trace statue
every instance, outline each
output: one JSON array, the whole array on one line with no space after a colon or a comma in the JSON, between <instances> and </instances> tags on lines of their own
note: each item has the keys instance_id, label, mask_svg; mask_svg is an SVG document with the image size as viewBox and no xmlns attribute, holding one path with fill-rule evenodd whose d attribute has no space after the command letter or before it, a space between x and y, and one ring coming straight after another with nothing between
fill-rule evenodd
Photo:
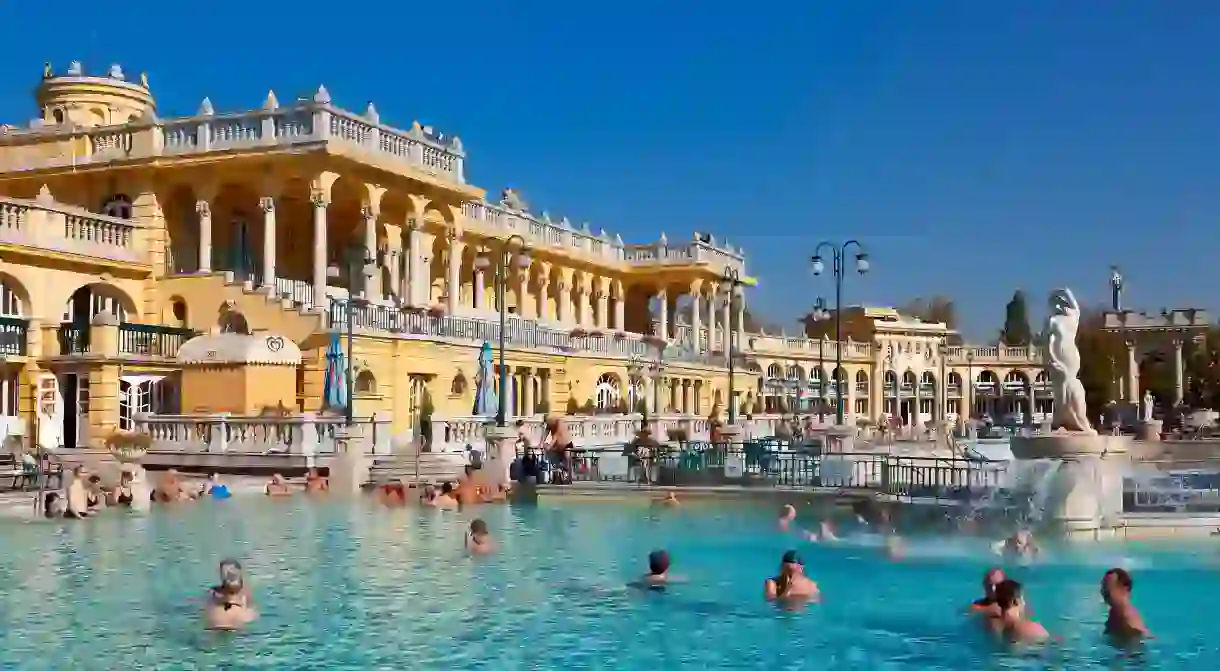
<instances>
[{"instance_id":1,"label":"statue","mask_svg":"<svg viewBox=\"0 0 1220 671\"><path fill-rule=\"evenodd\" d=\"M53 72L52 65L49 61L44 63L44 71L43 78L45 79L53 77Z\"/></svg>"},{"instance_id":2,"label":"statue","mask_svg":"<svg viewBox=\"0 0 1220 671\"><path fill-rule=\"evenodd\" d=\"M506 188L502 191L501 204L512 210L524 212L528 210L528 205L514 188Z\"/></svg>"},{"instance_id":3,"label":"statue","mask_svg":"<svg viewBox=\"0 0 1220 671\"><path fill-rule=\"evenodd\" d=\"M1050 310L1046 328L1046 354L1053 393L1054 409L1052 428L1091 435L1097 435L1087 417L1086 402L1084 388L1078 377L1081 364L1080 353L1076 343L1081 311L1078 303L1070 289L1064 288L1053 291L1048 301Z\"/></svg>"},{"instance_id":4,"label":"statue","mask_svg":"<svg viewBox=\"0 0 1220 671\"><path fill-rule=\"evenodd\" d=\"M1149 422L1153 420L1153 415L1154 397L1150 390L1146 390L1142 400L1143 400L1141 419L1144 422Z\"/></svg>"},{"instance_id":5,"label":"statue","mask_svg":"<svg viewBox=\"0 0 1220 671\"><path fill-rule=\"evenodd\" d=\"M476 374L476 388L474 408L474 415L488 417L498 414L498 398L493 386L494 382L492 376L494 375L492 346L486 341L480 349L478 368Z\"/></svg>"}]
</instances>

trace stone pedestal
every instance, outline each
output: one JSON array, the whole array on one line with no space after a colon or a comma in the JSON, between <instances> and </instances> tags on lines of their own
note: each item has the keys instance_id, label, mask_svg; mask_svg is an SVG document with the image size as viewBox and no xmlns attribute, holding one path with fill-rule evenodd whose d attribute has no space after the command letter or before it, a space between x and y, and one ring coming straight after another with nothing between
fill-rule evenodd
<instances>
[{"instance_id":1,"label":"stone pedestal","mask_svg":"<svg viewBox=\"0 0 1220 671\"><path fill-rule=\"evenodd\" d=\"M743 441L744 431L739 425L727 424L719 428L719 434L724 444L728 446L728 451L725 456L723 477L727 482L745 477L745 457Z\"/></svg>"},{"instance_id":2,"label":"stone pedestal","mask_svg":"<svg viewBox=\"0 0 1220 671\"><path fill-rule=\"evenodd\" d=\"M1155 420L1150 420L1142 421L1138 427L1137 432L1139 440L1144 441L1159 441L1163 425L1162 420Z\"/></svg>"},{"instance_id":3,"label":"stone pedestal","mask_svg":"<svg viewBox=\"0 0 1220 671\"><path fill-rule=\"evenodd\" d=\"M488 428L486 434L487 443L486 458L482 465L483 476L488 487L494 489L503 485L508 486L511 482L510 469L516 458L516 444L518 436L517 430L513 427L505 426L494 426Z\"/></svg>"},{"instance_id":4,"label":"stone pedestal","mask_svg":"<svg viewBox=\"0 0 1220 671\"><path fill-rule=\"evenodd\" d=\"M1130 463L1129 456L1132 440L1129 436L1095 435L1065 432L1024 437L1015 435L1011 440L1011 451L1016 461L1053 460L1060 462L1046 483L1041 484L1047 523L1060 530L1069 538L1100 538L1112 535L1123 513L1123 480Z\"/></svg>"},{"instance_id":5,"label":"stone pedestal","mask_svg":"<svg viewBox=\"0 0 1220 671\"><path fill-rule=\"evenodd\" d=\"M352 444L361 436L359 425L350 427L340 427L336 429L334 438L336 451L329 468L329 484L332 493L342 495L352 495L360 493L364 484L370 480L371 459L363 454L358 444Z\"/></svg>"}]
</instances>

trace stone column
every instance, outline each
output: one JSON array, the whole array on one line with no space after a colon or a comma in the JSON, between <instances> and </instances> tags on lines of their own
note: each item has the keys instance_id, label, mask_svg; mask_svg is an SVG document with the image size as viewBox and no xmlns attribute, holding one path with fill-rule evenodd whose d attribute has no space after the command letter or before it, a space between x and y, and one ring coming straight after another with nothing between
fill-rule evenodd
<instances>
[{"instance_id":1,"label":"stone column","mask_svg":"<svg viewBox=\"0 0 1220 671\"><path fill-rule=\"evenodd\" d=\"M729 352L731 321L731 293L721 305L721 349L727 354Z\"/></svg>"},{"instance_id":2,"label":"stone column","mask_svg":"<svg viewBox=\"0 0 1220 671\"><path fill-rule=\"evenodd\" d=\"M549 263L543 262L538 262L538 275L537 318L543 320L551 320L551 313L549 307L549 287L551 267Z\"/></svg>"},{"instance_id":3,"label":"stone column","mask_svg":"<svg viewBox=\"0 0 1220 671\"><path fill-rule=\"evenodd\" d=\"M697 352L701 350L700 343L700 333L702 329L702 313L701 298L702 282L699 280L693 280L690 287L689 296L692 302L691 317L691 344L694 351Z\"/></svg>"},{"instance_id":4,"label":"stone column","mask_svg":"<svg viewBox=\"0 0 1220 671\"><path fill-rule=\"evenodd\" d=\"M536 402L533 384L532 384L534 375L532 369L528 368L522 368L523 388L523 396L524 402L522 415L527 417L535 414Z\"/></svg>"},{"instance_id":5,"label":"stone column","mask_svg":"<svg viewBox=\"0 0 1220 671\"><path fill-rule=\"evenodd\" d=\"M577 285L579 297L577 304L576 316L577 324L583 327L591 325L591 277L586 273L582 271L577 281Z\"/></svg>"},{"instance_id":6,"label":"stone column","mask_svg":"<svg viewBox=\"0 0 1220 671\"><path fill-rule=\"evenodd\" d=\"M745 294L739 289L735 290L738 299L736 308L737 312L735 328L738 347L745 342L744 336L745 332Z\"/></svg>"},{"instance_id":7,"label":"stone column","mask_svg":"<svg viewBox=\"0 0 1220 671\"><path fill-rule=\"evenodd\" d=\"M708 339L707 348L708 352L714 351L716 347L716 332L717 326L716 311L716 284L712 283L705 298L708 311Z\"/></svg>"},{"instance_id":8,"label":"stone column","mask_svg":"<svg viewBox=\"0 0 1220 671\"><path fill-rule=\"evenodd\" d=\"M667 289L663 286L657 293L657 297L659 308L659 333L656 334L664 340L668 340L669 336L669 328L668 324L669 318Z\"/></svg>"},{"instance_id":9,"label":"stone column","mask_svg":"<svg viewBox=\"0 0 1220 671\"><path fill-rule=\"evenodd\" d=\"M1127 341L1127 348L1128 359L1127 366L1127 401L1138 404L1140 403L1139 382L1139 370L1137 357L1136 344L1134 341Z\"/></svg>"},{"instance_id":10,"label":"stone column","mask_svg":"<svg viewBox=\"0 0 1220 671\"><path fill-rule=\"evenodd\" d=\"M565 267L559 267L559 273L560 273L556 288L557 290L556 300L557 314L557 321L565 323L571 319L570 313L571 301L569 292L572 285L572 279L573 269Z\"/></svg>"},{"instance_id":11,"label":"stone column","mask_svg":"<svg viewBox=\"0 0 1220 671\"><path fill-rule=\"evenodd\" d=\"M460 273L465 243L458 239L456 231L449 236L449 252L447 270L447 312L451 315L456 314L459 306L460 282Z\"/></svg>"},{"instance_id":12,"label":"stone column","mask_svg":"<svg viewBox=\"0 0 1220 671\"><path fill-rule=\"evenodd\" d=\"M373 206L366 202L362 207L365 259L371 259L374 266L377 266L378 247L377 242L377 218L379 208ZM364 297L368 300L378 300L383 297L380 290L381 280L380 272L375 270L370 278L362 274L363 281Z\"/></svg>"},{"instance_id":13,"label":"stone column","mask_svg":"<svg viewBox=\"0 0 1220 671\"><path fill-rule=\"evenodd\" d=\"M402 257L402 250L401 229L398 225L386 223L384 225L387 243L386 254L386 264L388 271L388 276L389 287L386 287L384 293L395 298L397 302L401 302L400 285L400 277Z\"/></svg>"},{"instance_id":14,"label":"stone column","mask_svg":"<svg viewBox=\"0 0 1220 671\"><path fill-rule=\"evenodd\" d=\"M597 307L596 314L596 326L603 329L610 329L608 310L609 292L609 279L604 277L598 277L595 281L596 285L594 291L594 295Z\"/></svg>"},{"instance_id":15,"label":"stone column","mask_svg":"<svg viewBox=\"0 0 1220 671\"><path fill-rule=\"evenodd\" d=\"M325 189L312 189L311 194L311 201L313 208L313 236L312 273L313 309L327 309L326 293L327 285L327 273L329 261L328 254L328 235L327 208L330 202Z\"/></svg>"},{"instance_id":16,"label":"stone column","mask_svg":"<svg viewBox=\"0 0 1220 671\"><path fill-rule=\"evenodd\" d=\"M1181 405L1184 401L1184 373L1183 350L1183 342L1180 338L1173 341L1174 353L1174 399L1175 405Z\"/></svg>"},{"instance_id":17,"label":"stone column","mask_svg":"<svg viewBox=\"0 0 1220 671\"><path fill-rule=\"evenodd\" d=\"M198 262L197 271L202 274L210 274L212 265L212 215L209 201L200 199L196 204L196 211L199 215Z\"/></svg>"},{"instance_id":18,"label":"stone column","mask_svg":"<svg viewBox=\"0 0 1220 671\"><path fill-rule=\"evenodd\" d=\"M615 322L614 327L620 331L626 331L625 320L625 308L626 300L624 283L620 280L614 280L613 285L616 297L615 302Z\"/></svg>"},{"instance_id":19,"label":"stone column","mask_svg":"<svg viewBox=\"0 0 1220 671\"><path fill-rule=\"evenodd\" d=\"M404 262L403 286L400 292L407 306L415 306L419 305L417 276L419 272L420 230L420 222L415 216L408 216L406 224L406 254Z\"/></svg>"},{"instance_id":20,"label":"stone column","mask_svg":"<svg viewBox=\"0 0 1220 671\"><path fill-rule=\"evenodd\" d=\"M275 210L275 198L271 196L265 196L260 199L260 206L263 212L263 243L262 266L262 285L274 288L276 273L276 244L277 240Z\"/></svg>"}]
</instances>

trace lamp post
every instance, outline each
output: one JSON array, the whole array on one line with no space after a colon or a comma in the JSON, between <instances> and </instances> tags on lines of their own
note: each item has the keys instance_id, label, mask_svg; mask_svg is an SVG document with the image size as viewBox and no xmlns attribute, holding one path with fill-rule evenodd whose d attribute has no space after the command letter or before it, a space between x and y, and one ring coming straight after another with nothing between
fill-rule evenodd
<instances>
[{"instance_id":1,"label":"lamp post","mask_svg":"<svg viewBox=\"0 0 1220 671\"><path fill-rule=\"evenodd\" d=\"M818 408L819 424L824 423L825 389L824 353L825 333L819 333L818 342L818 387L819 391L818 402ZM824 299L820 296L815 301L813 310L810 316L813 322L818 323L828 320L830 315L826 308Z\"/></svg>"},{"instance_id":2,"label":"lamp post","mask_svg":"<svg viewBox=\"0 0 1220 671\"><path fill-rule=\"evenodd\" d=\"M528 248L523 237L514 233L504 241L497 258L493 259L491 252L478 256L475 260L476 269L485 270L494 264L499 320L498 349L499 381L499 389L496 419L496 427L506 427L507 408L508 374L505 360L506 296L507 277L509 268L528 269L531 262ZM520 248L514 265L512 250L514 243L520 244Z\"/></svg>"},{"instance_id":3,"label":"lamp post","mask_svg":"<svg viewBox=\"0 0 1220 671\"><path fill-rule=\"evenodd\" d=\"M856 273L863 274L869 271L869 258L861 243L853 239L838 245L825 241L818 244L811 259L811 268L814 275L820 275L824 269L824 263L821 255L824 248L830 251L832 262L832 272L835 284L835 306L834 317L835 321L836 363L835 372L841 371L842 365L842 296L843 282L846 274L845 263L847 253L853 246L855 250ZM833 381L836 386L836 423L841 426L844 422L844 410L837 375L832 374Z\"/></svg>"},{"instance_id":4,"label":"lamp post","mask_svg":"<svg viewBox=\"0 0 1220 671\"><path fill-rule=\"evenodd\" d=\"M948 389L946 375L946 360L949 348L946 339L942 338L938 344L938 352L940 363L940 372L937 389L939 397L937 401L938 405L938 422L942 426L947 422L947 414L946 410Z\"/></svg>"},{"instance_id":5,"label":"lamp post","mask_svg":"<svg viewBox=\"0 0 1220 671\"><path fill-rule=\"evenodd\" d=\"M738 288L746 284L741 278L739 271L735 267L726 266L720 282L721 288L725 295L725 300L729 310L729 318L727 340L725 348L728 372L728 426L735 426L737 417L737 404L735 394L735 360L740 343L736 342L735 335L737 330L734 325L734 316L736 312L733 303L738 293Z\"/></svg>"},{"instance_id":6,"label":"lamp post","mask_svg":"<svg viewBox=\"0 0 1220 671\"><path fill-rule=\"evenodd\" d=\"M974 355L973 350L968 347L966 348L966 357L968 369L968 385L965 403L969 405L965 408L966 420L965 424L969 426L973 426L974 404L974 394L973 363Z\"/></svg>"},{"instance_id":7,"label":"lamp post","mask_svg":"<svg viewBox=\"0 0 1220 671\"><path fill-rule=\"evenodd\" d=\"M365 248L357 246L351 246L345 250L343 271L336 265L327 267L327 275L337 279L342 275L346 280L348 296L343 302L346 320L346 351L345 384L347 395L345 406L345 426L351 427L354 422L353 355L354 345L354 303L367 304L367 300L363 296L363 286L360 299L356 298L355 278L362 277L366 283L376 273L375 261L367 255Z\"/></svg>"}]
</instances>

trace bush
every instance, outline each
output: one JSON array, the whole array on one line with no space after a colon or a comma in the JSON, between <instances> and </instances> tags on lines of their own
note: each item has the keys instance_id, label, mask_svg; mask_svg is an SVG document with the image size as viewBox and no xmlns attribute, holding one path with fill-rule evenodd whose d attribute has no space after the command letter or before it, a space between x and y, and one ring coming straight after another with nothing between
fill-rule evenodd
<instances>
[{"instance_id":1,"label":"bush","mask_svg":"<svg viewBox=\"0 0 1220 671\"><path fill-rule=\"evenodd\" d=\"M580 413L586 415L591 416L595 414L595 409L596 407L592 399L587 399L584 404L580 409Z\"/></svg>"},{"instance_id":2,"label":"bush","mask_svg":"<svg viewBox=\"0 0 1220 671\"><path fill-rule=\"evenodd\" d=\"M570 416L578 414L580 410L578 403L574 397L569 396L567 400L566 406L565 410L567 415Z\"/></svg>"}]
</instances>

